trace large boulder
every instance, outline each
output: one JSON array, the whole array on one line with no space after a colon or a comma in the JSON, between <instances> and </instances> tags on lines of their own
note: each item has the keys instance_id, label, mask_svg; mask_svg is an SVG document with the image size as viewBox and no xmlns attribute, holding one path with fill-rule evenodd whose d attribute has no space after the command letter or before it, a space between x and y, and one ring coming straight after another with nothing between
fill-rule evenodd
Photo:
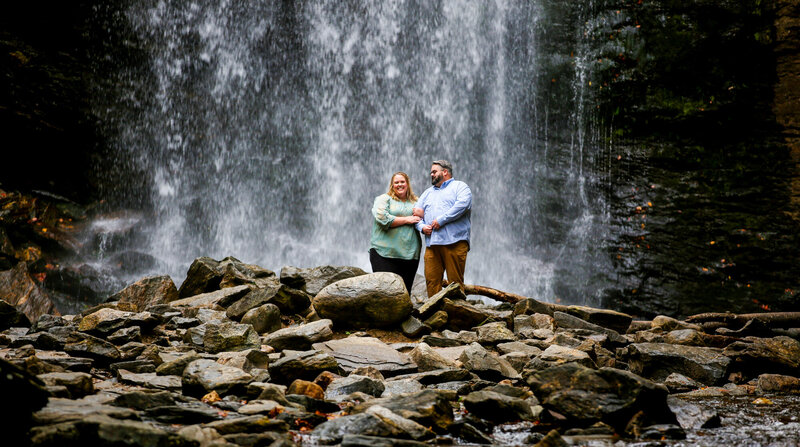
<instances>
[{"instance_id":1,"label":"large boulder","mask_svg":"<svg viewBox=\"0 0 800 447\"><path fill-rule=\"evenodd\" d=\"M368 274L360 268L347 266L331 266L327 265L310 268L300 268L288 266L282 268L280 274L280 281L290 287L303 290L313 296L317 295L323 288L335 282L345 279Z\"/></svg>"},{"instance_id":2,"label":"large boulder","mask_svg":"<svg viewBox=\"0 0 800 447\"><path fill-rule=\"evenodd\" d=\"M168 275L147 277L136 281L110 297L109 301L118 301L121 303L130 303L135 311L142 311L150 305L165 304L178 299L178 290L172 280Z\"/></svg>"},{"instance_id":3,"label":"large boulder","mask_svg":"<svg viewBox=\"0 0 800 447\"><path fill-rule=\"evenodd\" d=\"M795 375L800 367L800 341L786 336L779 336L771 338L746 337L743 341L734 342L724 349L723 354L733 359L731 368L749 377L754 377L764 373Z\"/></svg>"},{"instance_id":4,"label":"large boulder","mask_svg":"<svg viewBox=\"0 0 800 447\"><path fill-rule=\"evenodd\" d=\"M201 257L194 260L187 273L187 277L179 289L179 297L184 298L221 289L243 285L249 285L259 288L276 276L273 272L255 265L246 264L233 257L228 257L220 261L207 257Z\"/></svg>"},{"instance_id":5,"label":"large boulder","mask_svg":"<svg viewBox=\"0 0 800 447\"><path fill-rule=\"evenodd\" d=\"M295 314L306 310L309 306L311 302L310 296L301 290L295 289L280 283L275 278L263 281L262 286L249 292L243 297L229 306L226 311L228 318L239 320L245 314L252 309L267 303L275 304L283 314Z\"/></svg>"},{"instance_id":6,"label":"large boulder","mask_svg":"<svg viewBox=\"0 0 800 447\"><path fill-rule=\"evenodd\" d=\"M380 272L342 280L327 286L318 293L313 300L313 305L319 317L331 319L337 325L352 327L386 327L403 323L414 309L401 277L397 274L386 272Z\"/></svg>"},{"instance_id":7,"label":"large boulder","mask_svg":"<svg viewBox=\"0 0 800 447\"><path fill-rule=\"evenodd\" d=\"M715 385L721 383L725 378L731 359L723 354L722 350L716 348L676 345L664 343L636 343L628 346L627 352L630 370L635 373L662 383L671 373L678 373L707 385Z\"/></svg>"},{"instance_id":8,"label":"large boulder","mask_svg":"<svg viewBox=\"0 0 800 447\"><path fill-rule=\"evenodd\" d=\"M595 422L602 421L616 428L618 432L622 433L630 420L641 411L649 423L675 423L676 421L666 402L668 392L667 388L630 372L608 367L594 370L575 363L568 363L533 372L525 378L543 407L565 416L572 424L589 425Z\"/></svg>"}]
</instances>

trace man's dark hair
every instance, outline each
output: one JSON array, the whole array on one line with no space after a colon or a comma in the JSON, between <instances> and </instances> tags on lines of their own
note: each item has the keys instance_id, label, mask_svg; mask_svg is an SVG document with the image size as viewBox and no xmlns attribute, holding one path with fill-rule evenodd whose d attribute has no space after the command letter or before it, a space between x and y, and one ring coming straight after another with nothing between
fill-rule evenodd
<instances>
[{"instance_id":1,"label":"man's dark hair","mask_svg":"<svg viewBox=\"0 0 800 447\"><path fill-rule=\"evenodd\" d=\"M451 176L453 175L453 171L452 166L449 161L443 160L436 160L432 162L432 165L438 165L442 168L447 170L450 174Z\"/></svg>"}]
</instances>

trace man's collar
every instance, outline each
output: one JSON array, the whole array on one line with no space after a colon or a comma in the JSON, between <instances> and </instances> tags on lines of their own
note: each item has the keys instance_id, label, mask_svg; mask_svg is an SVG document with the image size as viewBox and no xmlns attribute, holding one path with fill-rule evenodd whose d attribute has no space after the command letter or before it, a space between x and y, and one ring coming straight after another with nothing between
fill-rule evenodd
<instances>
[{"instance_id":1,"label":"man's collar","mask_svg":"<svg viewBox=\"0 0 800 447\"><path fill-rule=\"evenodd\" d=\"M445 187L451 182L455 179L451 178L442 183L441 186L434 186L434 188L439 189L441 189Z\"/></svg>"}]
</instances>

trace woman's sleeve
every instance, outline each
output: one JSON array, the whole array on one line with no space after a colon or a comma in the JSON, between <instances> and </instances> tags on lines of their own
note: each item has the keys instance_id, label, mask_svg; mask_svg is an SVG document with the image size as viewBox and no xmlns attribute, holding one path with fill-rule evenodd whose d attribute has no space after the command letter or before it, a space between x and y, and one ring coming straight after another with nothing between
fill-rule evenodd
<instances>
[{"instance_id":1,"label":"woman's sleeve","mask_svg":"<svg viewBox=\"0 0 800 447\"><path fill-rule=\"evenodd\" d=\"M375 220L383 230L388 230L395 217L389 213L389 196L385 194L375 197L372 209L372 213Z\"/></svg>"}]
</instances>

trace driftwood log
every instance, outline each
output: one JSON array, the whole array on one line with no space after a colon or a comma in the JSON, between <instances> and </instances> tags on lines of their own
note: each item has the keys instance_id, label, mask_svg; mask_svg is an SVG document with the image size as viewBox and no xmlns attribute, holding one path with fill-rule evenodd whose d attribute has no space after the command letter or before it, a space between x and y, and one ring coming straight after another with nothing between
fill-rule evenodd
<instances>
[{"instance_id":1,"label":"driftwood log","mask_svg":"<svg viewBox=\"0 0 800 447\"><path fill-rule=\"evenodd\" d=\"M787 328L800 327L800 312L779 312L761 313L735 314L734 313L704 313L691 316L686 319L686 321L699 324L712 323L722 323L727 326L731 325L738 326L743 325L752 320L756 320L770 327L781 328Z\"/></svg>"}]
</instances>

